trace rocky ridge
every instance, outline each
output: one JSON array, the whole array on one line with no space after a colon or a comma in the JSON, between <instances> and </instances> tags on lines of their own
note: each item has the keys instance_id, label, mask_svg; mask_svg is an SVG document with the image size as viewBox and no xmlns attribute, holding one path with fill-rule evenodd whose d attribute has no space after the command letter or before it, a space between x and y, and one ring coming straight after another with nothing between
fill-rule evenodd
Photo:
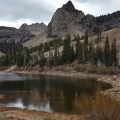
<instances>
[{"instance_id":1,"label":"rocky ridge","mask_svg":"<svg viewBox=\"0 0 120 120\"><path fill-rule=\"evenodd\" d=\"M43 22L41 23L36 23L29 25L25 24L27 23L22 24L20 28L18 29L22 30L26 30L29 31L33 34L37 36L37 35L41 34L41 33L46 31L47 27Z\"/></svg>"},{"instance_id":2,"label":"rocky ridge","mask_svg":"<svg viewBox=\"0 0 120 120\"><path fill-rule=\"evenodd\" d=\"M22 26L18 29L11 27L7 27L1 26L0 29L0 41L14 41L23 43L32 39L36 37L34 36L36 36L46 31L47 26L43 23L37 23L29 25L25 24L21 25Z\"/></svg>"},{"instance_id":3,"label":"rocky ridge","mask_svg":"<svg viewBox=\"0 0 120 120\"><path fill-rule=\"evenodd\" d=\"M0 41L10 41L23 42L27 41L33 38L34 37L36 36L29 31L25 30L21 30L11 27L5 27L1 26L0 29Z\"/></svg>"}]
</instances>

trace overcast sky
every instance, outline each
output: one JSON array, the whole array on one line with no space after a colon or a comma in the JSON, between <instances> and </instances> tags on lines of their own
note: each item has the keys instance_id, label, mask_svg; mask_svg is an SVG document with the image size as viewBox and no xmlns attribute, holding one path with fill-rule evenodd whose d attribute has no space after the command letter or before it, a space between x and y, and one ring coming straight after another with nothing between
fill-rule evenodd
<instances>
[{"instance_id":1,"label":"overcast sky","mask_svg":"<svg viewBox=\"0 0 120 120\"><path fill-rule=\"evenodd\" d=\"M39 22L43 22L47 24L48 24L57 8L62 7L62 5L69 1L67 0L0 0L0 26L12 26L18 28L19 28L21 24L25 23L29 24ZM97 16L114 12L119 10L120 8L120 0L71 0L73 3L76 9L81 10L86 14L91 14L95 16Z\"/></svg>"}]
</instances>

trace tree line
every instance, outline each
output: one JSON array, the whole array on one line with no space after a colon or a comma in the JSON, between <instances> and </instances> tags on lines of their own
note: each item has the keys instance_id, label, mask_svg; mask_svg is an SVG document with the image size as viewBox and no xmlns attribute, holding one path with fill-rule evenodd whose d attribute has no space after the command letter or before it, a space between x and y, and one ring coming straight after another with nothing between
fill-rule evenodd
<instances>
[{"instance_id":1,"label":"tree line","mask_svg":"<svg viewBox=\"0 0 120 120\"><path fill-rule=\"evenodd\" d=\"M17 67L24 66L33 66L38 65L42 68L45 66L52 68L52 66L66 65L69 64L73 63L76 59L78 62L78 64L84 64L86 63L95 65L101 67L99 66L104 65L107 67L111 67L109 66L116 67L118 63L117 58L117 50L116 45L116 41L115 37L110 45L109 41L109 37L107 35L106 38L104 45L100 45L100 43L95 44L94 41L89 42L88 39L88 34L86 33L84 37L82 35L83 40L80 39L79 35L75 36L76 37L72 40L70 34L66 35L65 39L63 40L60 38L55 39L45 43L42 43L38 46L31 48L23 47L23 45L21 43L13 41L11 42L0 42L0 51L6 54L0 58L0 64L3 66L5 66L17 64L19 66Z\"/></svg>"}]
</instances>

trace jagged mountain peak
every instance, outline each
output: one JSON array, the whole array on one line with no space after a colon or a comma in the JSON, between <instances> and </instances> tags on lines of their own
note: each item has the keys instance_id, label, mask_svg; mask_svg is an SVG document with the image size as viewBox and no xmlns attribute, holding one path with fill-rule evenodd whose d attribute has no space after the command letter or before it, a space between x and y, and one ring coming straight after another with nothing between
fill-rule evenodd
<instances>
[{"instance_id":1,"label":"jagged mountain peak","mask_svg":"<svg viewBox=\"0 0 120 120\"><path fill-rule=\"evenodd\" d=\"M62 37L69 33L72 37L73 36L77 34L82 35L84 32L82 28L83 27L77 24L85 17L85 16L83 12L75 9L75 8L72 2L70 1L68 1L68 2L61 7L62 8L57 9L52 18L49 24L48 23L47 32L47 36L50 37Z\"/></svg>"},{"instance_id":2,"label":"jagged mountain peak","mask_svg":"<svg viewBox=\"0 0 120 120\"><path fill-rule=\"evenodd\" d=\"M68 11L74 11L75 9L75 8L72 2L70 1L69 1L65 4L64 4L62 8L67 10Z\"/></svg>"}]
</instances>

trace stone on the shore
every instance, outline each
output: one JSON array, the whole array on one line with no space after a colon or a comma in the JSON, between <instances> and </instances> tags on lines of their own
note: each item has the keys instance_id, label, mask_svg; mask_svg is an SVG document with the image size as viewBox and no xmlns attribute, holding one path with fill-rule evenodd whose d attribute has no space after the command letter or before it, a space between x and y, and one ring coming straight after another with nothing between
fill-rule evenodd
<instances>
[{"instance_id":1,"label":"stone on the shore","mask_svg":"<svg viewBox=\"0 0 120 120\"><path fill-rule=\"evenodd\" d=\"M114 75L113 77L113 81L114 80L118 79L118 76Z\"/></svg>"}]
</instances>

